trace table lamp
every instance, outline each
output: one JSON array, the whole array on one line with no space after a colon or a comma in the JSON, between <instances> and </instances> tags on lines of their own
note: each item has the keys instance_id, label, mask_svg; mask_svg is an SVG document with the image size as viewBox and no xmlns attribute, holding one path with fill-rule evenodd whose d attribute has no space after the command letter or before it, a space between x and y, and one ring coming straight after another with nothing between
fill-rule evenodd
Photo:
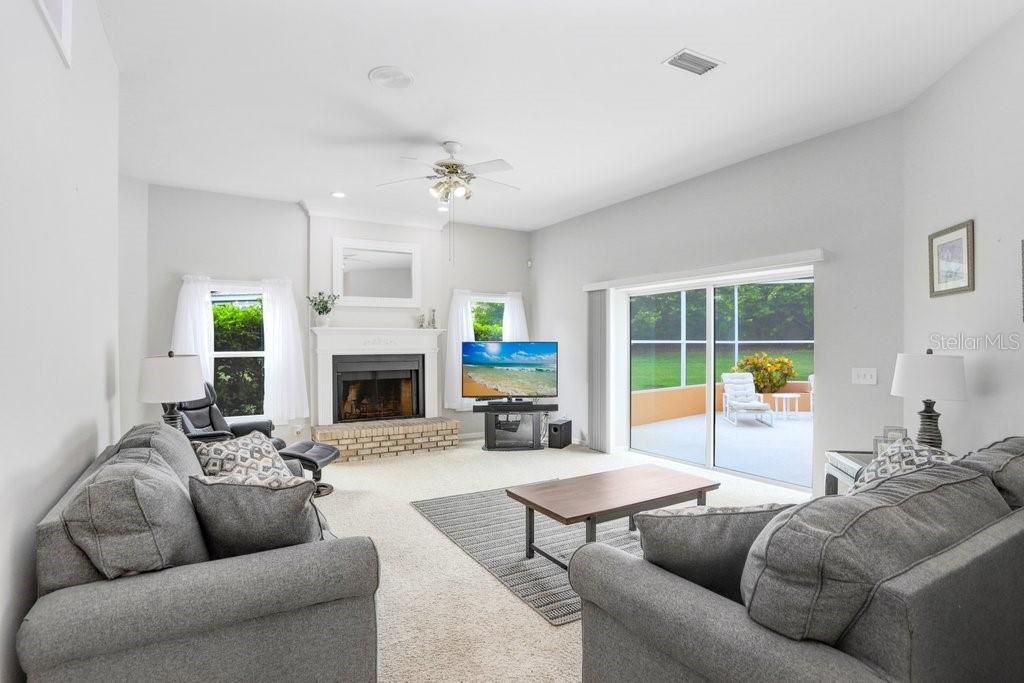
<instances>
[{"instance_id":1,"label":"table lamp","mask_svg":"<svg viewBox=\"0 0 1024 683\"><path fill-rule=\"evenodd\" d=\"M936 399L959 401L967 401L964 361L962 356L937 355L929 348L925 354L898 354L895 367L891 392L893 396L923 399L924 409L918 412L920 423L917 441L922 444L936 448L942 448L942 437L938 425L939 413L934 410Z\"/></svg>"},{"instance_id":2,"label":"table lamp","mask_svg":"<svg viewBox=\"0 0 1024 683\"><path fill-rule=\"evenodd\" d=\"M145 403L161 403L164 409L163 422L180 430L182 429L181 415L177 407L177 403L205 397L205 389L200 360L197 355L176 355L170 350L165 356L147 357L143 359L140 378L140 400Z\"/></svg>"}]
</instances>

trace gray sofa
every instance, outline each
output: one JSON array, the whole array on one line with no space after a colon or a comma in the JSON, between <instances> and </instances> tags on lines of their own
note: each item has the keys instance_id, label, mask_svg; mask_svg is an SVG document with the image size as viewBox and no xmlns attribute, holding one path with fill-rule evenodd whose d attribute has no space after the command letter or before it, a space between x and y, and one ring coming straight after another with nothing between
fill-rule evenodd
<instances>
[{"instance_id":1,"label":"gray sofa","mask_svg":"<svg viewBox=\"0 0 1024 683\"><path fill-rule=\"evenodd\" d=\"M376 624L375 595L378 585L378 557L371 539L363 537L337 538L325 533L326 540L245 555L197 563L107 580L72 541L60 515L84 484L117 452L121 444L106 449L37 525L37 571L38 599L24 620L16 638L18 658L30 681L98 681L267 680L376 681ZM152 427L162 437L146 440L183 480L202 471L184 436L161 425ZM141 446L137 437L131 447Z\"/></svg>"},{"instance_id":2,"label":"gray sofa","mask_svg":"<svg viewBox=\"0 0 1024 683\"><path fill-rule=\"evenodd\" d=\"M587 683L610 681L733 681L1022 680L1024 667L1024 509L1013 509L946 548L925 557L877 584L850 626L832 646L815 640L794 640L751 620L747 607L640 558L597 542L578 549L570 563L570 582L582 599L583 679ZM995 468L981 465L997 478L1009 472L1004 462ZM886 543L901 544L900 536L893 534ZM964 481L980 474L963 474ZM1024 458L1016 462L1020 473Z\"/></svg>"}]
</instances>

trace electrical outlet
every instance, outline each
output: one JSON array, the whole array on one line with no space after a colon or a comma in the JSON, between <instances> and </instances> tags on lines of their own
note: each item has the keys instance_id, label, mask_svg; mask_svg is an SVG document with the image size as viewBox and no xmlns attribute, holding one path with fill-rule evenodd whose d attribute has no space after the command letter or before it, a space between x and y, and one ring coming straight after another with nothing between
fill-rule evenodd
<instances>
[{"instance_id":1,"label":"electrical outlet","mask_svg":"<svg viewBox=\"0 0 1024 683\"><path fill-rule=\"evenodd\" d=\"M862 385L877 385L877 372L876 368L852 368L852 383Z\"/></svg>"}]
</instances>

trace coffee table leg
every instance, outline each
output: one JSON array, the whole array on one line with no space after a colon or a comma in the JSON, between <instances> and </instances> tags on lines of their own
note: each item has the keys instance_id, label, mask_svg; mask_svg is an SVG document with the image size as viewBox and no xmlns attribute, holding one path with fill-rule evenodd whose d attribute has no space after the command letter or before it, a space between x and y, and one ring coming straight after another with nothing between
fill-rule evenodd
<instances>
[{"instance_id":1,"label":"coffee table leg","mask_svg":"<svg viewBox=\"0 0 1024 683\"><path fill-rule=\"evenodd\" d=\"M699 492L697 500L697 506L706 506L706 492Z\"/></svg>"},{"instance_id":2,"label":"coffee table leg","mask_svg":"<svg viewBox=\"0 0 1024 683\"><path fill-rule=\"evenodd\" d=\"M535 531L534 520L535 514L533 509L526 506L526 558L531 560L534 556L534 549Z\"/></svg>"},{"instance_id":3,"label":"coffee table leg","mask_svg":"<svg viewBox=\"0 0 1024 683\"><path fill-rule=\"evenodd\" d=\"M586 520L586 542L589 543L596 542L596 523L595 518L591 517Z\"/></svg>"},{"instance_id":4,"label":"coffee table leg","mask_svg":"<svg viewBox=\"0 0 1024 683\"><path fill-rule=\"evenodd\" d=\"M629 515L628 519L629 521L629 530L631 531L635 531L636 527L635 520L633 515Z\"/></svg>"}]
</instances>

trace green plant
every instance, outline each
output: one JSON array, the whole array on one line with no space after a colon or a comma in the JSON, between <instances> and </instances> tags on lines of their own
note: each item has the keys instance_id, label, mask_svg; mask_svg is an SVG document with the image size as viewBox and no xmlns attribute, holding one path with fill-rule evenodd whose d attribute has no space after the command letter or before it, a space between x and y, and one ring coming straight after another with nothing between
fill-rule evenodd
<instances>
[{"instance_id":1,"label":"green plant","mask_svg":"<svg viewBox=\"0 0 1024 683\"><path fill-rule=\"evenodd\" d=\"M760 393L769 393L778 391L783 388L788 381L796 376L796 372L792 360L784 356L772 357L762 352L743 357L732 369L732 372L747 372L752 373L756 391Z\"/></svg>"},{"instance_id":2,"label":"green plant","mask_svg":"<svg viewBox=\"0 0 1024 683\"><path fill-rule=\"evenodd\" d=\"M475 341L501 341L503 337L502 329L504 308L504 304L495 302L476 302L472 307L474 334Z\"/></svg>"},{"instance_id":3,"label":"green plant","mask_svg":"<svg viewBox=\"0 0 1024 683\"><path fill-rule=\"evenodd\" d=\"M333 309L334 305L339 298L339 295L333 294L326 294L321 290L314 296L306 296L307 300L317 315L329 315Z\"/></svg>"}]
</instances>

